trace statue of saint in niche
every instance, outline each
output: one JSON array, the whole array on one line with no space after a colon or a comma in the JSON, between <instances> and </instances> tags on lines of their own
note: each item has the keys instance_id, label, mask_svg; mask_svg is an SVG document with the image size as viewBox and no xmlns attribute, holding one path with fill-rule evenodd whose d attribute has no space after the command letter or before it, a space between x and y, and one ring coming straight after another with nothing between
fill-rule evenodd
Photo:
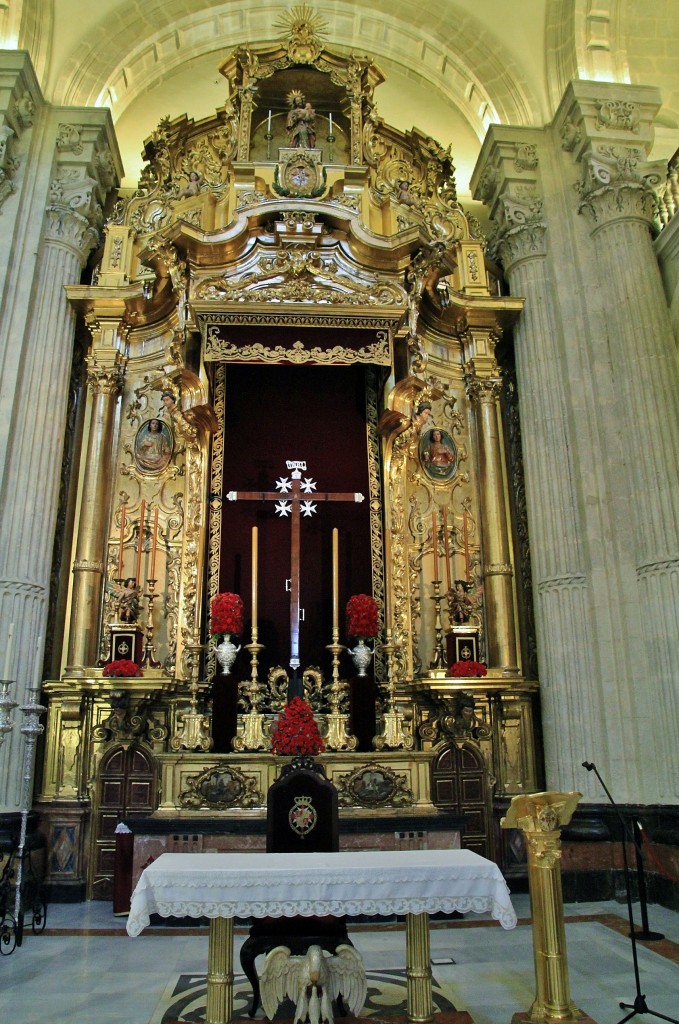
<instances>
[{"instance_id":1,"label":"statue of saint in niche","mask_svg":"<svg viewBox=\"0 0 679 1024\"><path fill-rule=\"evenodd\" d=\"M316 135L315 112L310 103L305 101L304 95L298 90L292 90L287 98L290 109L286 124L289 147L311 149L315 147L316 141Z\"/></svg>"},{"instance_id":2,"label":"statue of saint in niche","mask_svg":"<svg viewBox=\"0 0 679 1024\"><path fill-rule=\"evenodd\" d=\"M144 422L137 433L134 448L134 456L138 469L145 473L160 473L166 468L172 455L173 447L173 441L168 425L159 419L155 418Z\"/></svg>"}]
</instances>

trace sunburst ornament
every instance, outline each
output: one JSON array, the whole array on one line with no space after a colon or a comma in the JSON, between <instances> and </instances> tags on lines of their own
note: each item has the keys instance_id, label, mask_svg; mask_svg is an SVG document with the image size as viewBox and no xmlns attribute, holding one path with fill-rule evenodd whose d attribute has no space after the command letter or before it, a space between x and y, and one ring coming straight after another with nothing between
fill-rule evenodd
<instances>
[{"instance_id":1,"label":"sunburst ornament","mask_svg":"<svg viewBox=\"0 0 679 1024\"><path fill-rule=\"evenodd\" d=\"M318 59L323 49L324 37L328 26L326 20L318 14L309 5L299 5L291 8L282 15L274 24L274 28L282 30L286 33L286 40L289 59L294 63L303 64L311 64Z\"/></svg>"}]
</instances>

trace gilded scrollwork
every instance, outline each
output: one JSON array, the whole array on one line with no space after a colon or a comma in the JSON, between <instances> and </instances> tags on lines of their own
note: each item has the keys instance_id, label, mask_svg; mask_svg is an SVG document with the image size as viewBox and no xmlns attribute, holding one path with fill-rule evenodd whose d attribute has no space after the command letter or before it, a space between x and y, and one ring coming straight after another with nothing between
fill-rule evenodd
<instances>
[{"instance_id":1,"label":"gilded scrollwork","mask_svg":"<svg viewBox=\"0 0 679 1024\"><path fill-rule=\"evenodd\" d=\"M397 772L378 762L373 761L348 773L338 773L333 780L338 790L339 802L341 806L359 806L375 808L386 806L406 806L414 803L414 795L410 787L407 773Z\"/></svg>"},{"instance_id":2,"label":"gilded scrollwork","mask_svg":"<svg viewBox=\"0 0 679 1024\"><path fill-rule=\"evenodd\" d=\"M189 809L207 808L214 811L227 809L231 807L249 808L262 805L263 798L258 786L256 777L250 776L234 767L215 765L207 768L196 776L188 776L186 788L180 792L178 800L181 807Z\"/></svg>"}]
</instances>

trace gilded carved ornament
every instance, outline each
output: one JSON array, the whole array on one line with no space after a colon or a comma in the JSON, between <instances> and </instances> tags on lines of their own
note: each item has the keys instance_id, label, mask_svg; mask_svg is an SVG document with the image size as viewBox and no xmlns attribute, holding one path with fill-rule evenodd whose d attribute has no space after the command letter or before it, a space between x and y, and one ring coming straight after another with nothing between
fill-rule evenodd
<instances>
[{"instance_id":1,"label":"gilded carved ornament","mask_svg":"<svg viewBox=\"0 0 679 1024\"><path fill-rule=\"evenodd\" d=\"M254 776L249 776L235 767L225 767L217 765L209 767L197 775L188 777L185 789L180 792L178 799L180 807L194 809L206 807L212 810L224 810L230 807L248 808L261 806L263 799Z\"/></svg>"},{"instance_id":2,"label":"gilded carved ornament","mask_svg":"<svg viewBox=\"0 0 679 1024\"><path fill-rule=\"evenodd\" d=\"M398 772L378 762L370 762L349 773L339 773L333 776L333 782L337 788L340 806L359 806L375 808L391 806L407 806L414 803L414 794L408 784L408 773Z\"/></svg>"}]
</instances>

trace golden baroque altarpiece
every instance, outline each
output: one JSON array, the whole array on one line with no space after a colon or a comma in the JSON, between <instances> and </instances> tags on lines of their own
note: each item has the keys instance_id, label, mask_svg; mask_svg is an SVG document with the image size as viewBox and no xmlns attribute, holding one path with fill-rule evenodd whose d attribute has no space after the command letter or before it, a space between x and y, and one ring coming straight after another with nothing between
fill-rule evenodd
<instances>
[{"instance_id":1,"label":"golden baroque altarpiece","mask_svg":"<svg viewBox=\"0 0 679 1024\"><path fill-rule=\"evenodd\" d=\"M211 686L218 669L205 615L219 584L220 550L229 542L222 529L222 487L231 444L224 427L229 398L227 368L239 364L365 367L368 485L364 512L370 520L373 592L380 608L381 632L376 644L377 728L371 751L358 751L348 710L346 669L337 632L327 639L328 665L304 671L304 686L326 737L325 770L338 787L343 817L380 819L431 818L458 806L436 782L435 763L464 755L482 774L482 802L534 791L539 783L533 709L537 686L522 670L510 504L500 408L502 384L495 347L521 311L521 300L502 297L480 232L457 202L451 153L415 129L404 134L383 123L373 99L383 75L369 58L334 52L323 43L321 20L306 8L294 8L279 46L235 49L221 67L230 96L213 118L162 120L145 146L146 167L134 194L120 194L106 224L104 245L90 285L68 287L68 296L90 333L88 391L62 679L46 684L49 706L44 775L38 804L49 832L51 881L88 880L88 893L110 897L113 833L119 817L144 811L176 833L217 815L260 819L280 760L268 752L268 728L286 697L279 673L260 678L256 630L240 659L238 729L229 753L213 751ZM452 676L446 670L471 655L489 667L486 677ZM124 656L140 664L142 676L110 677L105 665ZM495 855L491 827L484 850Z\"/></svg>"}]
</instances>

